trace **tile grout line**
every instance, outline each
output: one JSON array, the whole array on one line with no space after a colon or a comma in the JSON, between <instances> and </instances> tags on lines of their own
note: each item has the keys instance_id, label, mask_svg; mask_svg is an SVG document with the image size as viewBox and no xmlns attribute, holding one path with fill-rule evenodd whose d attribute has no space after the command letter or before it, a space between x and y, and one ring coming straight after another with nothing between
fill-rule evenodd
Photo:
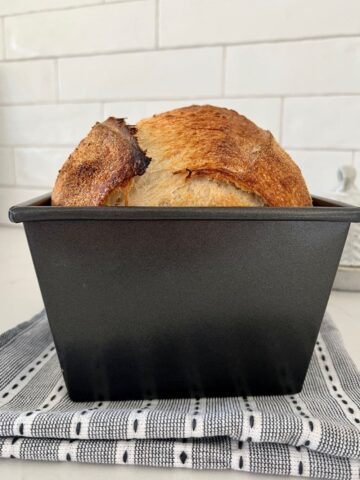
<instances>
[{"instance_id":1,"label":"tile grout line","mask_svg":"<svg viewBox=\"0 0 360 480\"><path fill-rule=\"evenodd\" d=\"M120 50L107 50L87 52L77 53L63 54L59 54L55 57L54 55L39 55L26 57L12 58L7 58L0 62L5 64L10 63L19 62L23 62L47 60L56 58L61 59L81 59L98 57L109 56L132 54L139 54L159 51L152 46L147 47L137 48L132 48Z\"/></svg>"},{"instance_id":2,"label":"tile grout line","mask_svg":"<svg viewBox=\"0 0 360 480\"><path fill-rule=\"evenodd\" d=\"M155 9L155 27L154 25L155 31L155 36L154 41L155 45L154 45L156 50L160 49L159 48L159 46L160 30L159 32L160 26L160 11L159 0L154 0L155 4L154 3Z\"/></svg>"},{"instance_id":3,"label":"tile grout line","mask_svg":"<svg viewBox=\"0 0 360 480\"><path fill-rule=\"evenodd\" d=\"M158 48L148 47L118 50L108 50L96 52L89 52L66 54L59 55L59 58L69 59L74 58L84 58L100 56L106 56L136 53L161 52L169 52L183 50L218 49L224 47L236 47L256 45L268 45L286 43L293 43L311 41L318 41L335 40L343 38L348 38L359 39L360 35L350 34L352 35L343 35L316 37L312 37L292 39L281 39L248 41L231 43L220 42L215 44L199 44L170 46L163 46L159 45ZM40 55L32 57L7 58L4 63L11 63L9 62L36 60L53 59L54 55ZM143 1L141 0L129 0L132 2Z\"/></svg>"},{"instance_id":4,"label":"tile grout line","mask_svg":"<svg viewBox=\"0 0 360 480\"><path fill-rule=\"evenodd\" d=\"M92 3L86 3L79 5L70 6L58 7L51 9L46 9L33 10L4 14L0 14L0 18L10 18L26 16L39 14L44 13L55 13L65 11L74 10L78 10L86 8L97 7L105 5L118 4L135 3L144 0L121 0L117 1L115 0L110 2L106 2L106 0L99 0L95 3L91 2Z\"/></svg>"},{"instance_id":5,"label":"tile grout line","mask_svg":"<svg viewBox=\"0 0 360 480\"><path fill-rule=\"evenodd\" d=\"M322 41L351 38L356 39L360 38L360 33L352 33L350 34L340 34L317 36L309 36L294 38L289 37L270 39L248 40L241 40L234 42L230 42L220 41L216 43L211 43L211 42L204 44L195 43L191 44L173 45L168 45L159 48L162 50L172 50L196 48L217 47L236 47L256 45L290 43L304 42L313 41Z\"/></svg>"}]
</instances>

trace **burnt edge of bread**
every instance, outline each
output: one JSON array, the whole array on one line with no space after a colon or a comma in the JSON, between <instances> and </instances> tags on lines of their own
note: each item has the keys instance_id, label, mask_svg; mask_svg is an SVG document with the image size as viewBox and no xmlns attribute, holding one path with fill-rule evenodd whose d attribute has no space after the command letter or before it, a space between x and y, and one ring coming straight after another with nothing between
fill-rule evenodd
<instances>
[{"instance_id":1,"label":"burnt edge of bread","mask_svg":"<svg viewBox=\"0 0 360 480\"><path fill-rule=\"evenodd\" d=\"M110 117L102 123L98 122L94 125L89 133L79 144L68 158L59 172L52 194L52 206L102 206L109 205L109 199L113 193L124 193L124 203L127 204L127 193L133 178L143 174L151 160L140 147L135 136L136 132L136 127L132 125L127 125L125 119Z\"/></svg>"}]
</instances>

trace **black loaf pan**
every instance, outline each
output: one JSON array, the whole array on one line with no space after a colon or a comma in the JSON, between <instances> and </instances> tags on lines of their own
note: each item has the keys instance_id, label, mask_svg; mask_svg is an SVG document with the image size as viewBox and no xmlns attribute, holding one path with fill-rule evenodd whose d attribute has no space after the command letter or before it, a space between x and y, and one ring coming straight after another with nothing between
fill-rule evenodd
<instances>
[{"instance_id":1,"label":"black loaf pan","mask_svg":"<svg viewBox=\"0 0 360 480\"><path fill-rule=\"evenodd\" d=\"M351 221L360 222L360 209L314 197L314 208L193 208L51 207L48 195L10 208L11 222L23 222L59 358L70 397L77 401L216 396L291 394L301 390Z\"/></svg>"}]
</instances>

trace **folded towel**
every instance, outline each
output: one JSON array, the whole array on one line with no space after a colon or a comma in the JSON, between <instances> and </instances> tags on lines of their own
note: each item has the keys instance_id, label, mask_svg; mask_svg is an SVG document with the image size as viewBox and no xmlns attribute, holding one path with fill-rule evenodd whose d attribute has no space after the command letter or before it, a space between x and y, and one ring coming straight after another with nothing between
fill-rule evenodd
<instances>
[{"instance_id":1,"label":"folded towel","mask_svg":"<svg viewBox=\"0 0 360 480\"><path fill-rule=\"evenodd\" d=\"M257 397L203 398L164 400L74 403L68 397L45 312L40 312L37 316L0 336L0 458L82 462L204 469L228 469L273 474L293 475L325 479L358 479L360 474L360 375L344 348L339 334L327 314L324 319L302 392L297 395Z\"/></svg>"}]
</instances>

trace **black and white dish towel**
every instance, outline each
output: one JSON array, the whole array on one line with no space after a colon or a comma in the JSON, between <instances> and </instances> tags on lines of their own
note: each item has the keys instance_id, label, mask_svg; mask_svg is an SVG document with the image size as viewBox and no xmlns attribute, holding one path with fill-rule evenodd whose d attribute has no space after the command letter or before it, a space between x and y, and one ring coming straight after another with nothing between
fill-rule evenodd
<instances>
[{"instance_id":1,"label":"black and white dish towel","mask_svg":"<svg viewBox=\"0 0 360 480\"><path fill-rule=\"evenodd\" d=\"M360 376L344 348L338 332L329 318L325 317L302 392L294 396L213 398L116 402L74 403L68 398L46 316L43 311L33 319L0 336L0 458L99 463L204 469L229 469L262 473L292 475L325 479L360 479Z\"/></svg>"}]
</instances>

